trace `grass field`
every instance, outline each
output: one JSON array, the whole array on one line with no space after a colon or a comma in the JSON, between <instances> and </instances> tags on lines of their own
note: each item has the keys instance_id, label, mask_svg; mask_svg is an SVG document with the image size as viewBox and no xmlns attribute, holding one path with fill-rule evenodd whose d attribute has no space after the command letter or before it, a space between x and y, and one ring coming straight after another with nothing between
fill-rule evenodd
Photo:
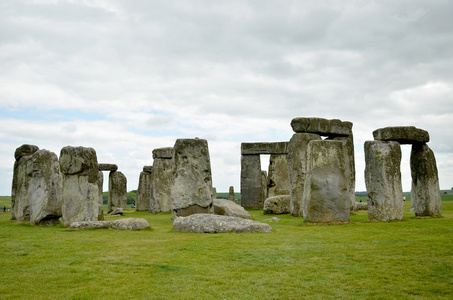
<instances>
[{"instance_id":1,"label":"grass field","mask_svg":"<svg viewBox=\"0 0 453 300\"><path fill-rule=\"evenodd\" d=\"M368 222L366 210L351 215L350 225L314 225L288 215L279 215L280 223L271 222L272 217L256 210L250 212L256 220L270 224L274 229L272 233L232 234L203 234L172 232L170 214L153 215L128 209L124 217L138 217L147 219L153 229L144 231L117 231L110 229L84 230L76 231L60 227L39 227L10 220L10 213L0 213L0 299L254 299L365 299L453 299L453 201L442 202L443 218L416 218L410 211L410 203L406 201L403 221L391 222Z\"/></svg>"}]
</instances>

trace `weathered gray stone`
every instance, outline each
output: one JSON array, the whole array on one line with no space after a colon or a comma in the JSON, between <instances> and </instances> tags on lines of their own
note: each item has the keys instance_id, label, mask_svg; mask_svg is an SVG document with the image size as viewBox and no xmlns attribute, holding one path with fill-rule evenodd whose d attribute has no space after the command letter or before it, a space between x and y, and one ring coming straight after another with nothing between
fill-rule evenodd
<instances>
[{"instance_id":1,"label":"weathered gray stone","mask_svg":"<svg viewBox=\"0 0 453 300\"><path fill-rule=\"evenodd\" d=\"M368 197L368 216L369 220L386 221L397 220L401 220L403 216L403 210L404 206L401 179L400 165L401 161L401 148L398 142L391 141L387 142L379 141L365 141L365 160L366 164L365 173L365 181Z\"/></svg>"},{"instance_id":2,"label":"weathered gray stone","mask_svg":"<svg viewBox=\"0 0 453 300\"><path fill-rule=\"evenodd\" d=\"M247 219L251 219L251 215L241 206L229 200L221 199L214 199L213 202L214 210L214 214L221 215L231 216L236 217Z\"/></svg>"},{"instance_id":3,"label":"weathered gray stone","mask_svg":"<svg viewBox=\"0 0 453 300\"><path fill-rule=\"evenodd\" d=\"M71 223L79 221L97 221L99 213L99 187L98 189L99 173L96 153L93 148L67 146L63 148L60 153L60 169L63 174L63 200L62 219L64 227L70 226Z\"/></svg>"},{"instance_id":4,"label":"weathered gray stone","mask_svg":"<svg viewBox=\"0 0 453 300\"><path fill-rule=\"evenodd\" d=\"M273 196L266 199L264 203L263 212L265 214L289 214L290 212L290 208L291 196L289 195L279 195L277 196Z\"/></svg>"},{"instance_id":5,"label":"weathered gray stone","mask_svg":"<svg viewBox=\"0 0 453 300\"><path fill-rule=\"evenodd\" d=\"M39 147L35 145L25 144L23 144L15 150L14 156L17 162L21 157L25 156L29 156L39 150Z\"/></svg>"},{"instance_id":6,"label":"weathered gray stone","mask_svg":"<svg viewBox=\"0 0 453 300\"><path fill-rule=\"evenodd\" d=\"M289 151L287 159L287 168L290 185L290 193L291 197L290 208L290 213L296 217L303 217L302 208L303 195L306 175L306 152L308 144L311 140L321 140L320 136L316 134L304 133L295 133L292 137L289 143Z\"/></svg>"},{"instance_id":7,"label":"weathered gray stone","mask_svg":"<svg viewBox=\"0 0 453 300\"><path fill-rule=\"evenodd\" d=\"M259 201L260 205L260 209L264 204L264 200L268 198L268 178L267 171L263 170L261 170L261 186L262 194L260 195L262 198L261 197Z\"/></svg>"},{"instance_id":8,"label":"weathered gray stone","mask_svg":"<svg viewBox=\"0 0 453 300\"><path fill-rule=\"evenodd\" d=\"M304 189L303 210L303 216L305 221L326 223L331 222L348 222L350 213L349 181L346 177L345 170L349 167L344 155L345 151L342 141L322 140L314 140L309 142L307 149L307 165L306 180Z\"/></svg>"},{"instance_id":9,"label":"weathered gray stone","mask_svg":"<svg viewBox=\"0 0 453 300\"><path fill-rule=\"evenodd\" d=\"M173 220L173 231L178 231L204 233L212 233L233 232L237 233L250 232L272 232L272 227L267 224L245 219L234 217L209 214L196 214L185 217L178 217Z\"/></svg>"},{"instance_id":10,"label":"weathered gray stone","mask_svg":"<svg viewBox=\"0 0 453 300\"><path fill-rule=\"evenodd\" d=\"M15 171L16 182L13 188L15 196L15 202L12 208L13 214L17 220L30 220L30 224L41 225L53 225L58 223L62 213L62 177L57 156L55 153L42 149L35 152L31 155L21 157L16 163ZM24 150L21 155L25 154Z\"/></svg>"},{"instance_id":11,"label":"weathered gray stone","mask_svg":"<svg viewBox=\"0 0 453 300\"><path fill-rule=\"evenodd\" d=\"M228 200L232 201L236 201L234 192L234 188L235 187L231 186L230 185L229 190Z\"/></svg>"},{"instance_id":12,"label":"weathered gray stone","mask_svg":"<svg viewBox=\"0 0 453 300\"><path fill-rule=\"evenodd\" d=\"M401 144L405 144L426 143L430 141L429 133L423 129L419 129L413 126L399 126L395 127L389 127L377 129L373 132L373 136L375 140L386 141L396 141Z\"/></svg>"},{"instance_id":13,"label":"weathered gray stone","mask_svg":"<svg viewBox=\"0 0 453 300\"><path fill-rule=\"evenodd\" d=\"M412 206L414 209L416 216L441 216L441 198L440 193L438 173L436 161L433 151L425 144L414 144L412 147L410 162L412 179L411 200Z\"/></svg>"},{"instance_id":14,"label":"weathered gray stone","mask_svg":"<svg viewBox=\"0 0 453 300\"><path fill-rule=\"evenodd\" d=\"M287 167L287 155L279 155L273 154L270 156L269 171L268 170L267 198L279 195L290 195L290 186Z\"/></svg>"},{"instance_id":15,"label":"weathered gray stone","mask_svg":"<svg viewBox=\"0 0 453 300\"><path fill-rule=\"evenodd\" d=\"M116 171L118 170L118 166L115 164L99 163L98 166L99 170L102 171Z\"/></svg>"},{"instance_id":16,"label":"weathered gray stone","mask_svg":"<svg viewBox=\"0 0 453 300\"><path fill-rule=\"evenodd\" d=\"M368 210L368 202L355 202L354 205L354 210Z\"/></svg>"},{"instance_id":17,"label":"weathered gray stone","mask_svg":"<svg viewBox=\"0 0 453 300\"><path fill-rule=\"evenodd\" d=\"M332 140L343 141L344 151L344 157L346 161L345 176L349 181L348 185L349 189L350 207L351 213L354 209L355 201L355 158L354 149L353 136L352 134L346 137L335 137L330 139Z\"/></svg>"},{"instance_id":18,"label":"weathered gray stone","mask_svg":"<svg viewBox=\"0 0 453 300\"><path fill-rule=\"evenodd\" d=\"M122 218L124 219L119 219L111 222L111 229L128 230L140 230L147 229L151 228L147 220L142 218Z\"/></svg>"},{"instance_id":19,"label":"weathered gray stone","mask_svg":"<svg viewBox=\"0 0 453 300\"><path fill-rule=\"evenodd\" d=\"M152 173L153 173L153 166L144 166L143 168L143 172Z\"/></svg>"},{"instance_id":20,"label":"weathered gray stone","mask_svg":"<svg viewBox=\"0 0 453 300\"><path fill-rule=\"evenodd\" d=\"M122 208L116 207L112 209L108 214L111 216L119 216L124 214L124 209Z\"/></svg>"},{"instance_id":21,"label":"weathered gray stone","mask_svg":"<svg viewBox=\"0 0 453 300\"><path fill-rule=\"evenodd\" d=\"M104 220L103 201L103 172L100 170L99 169L98 176L98 184L99 200L98 215L98 219L99 221Z\"/></svg>"},{"instance_id":22,"label":"weathered gray stone","mask_svg":"<svg viewBox=\"0 0 453 300\"><path fill-rule=\"evenodd\" d=\"M109 228L123 230L138 230L149 229L150 226L147 220L142 218L126 218L113 221L87 221L75 222L71 223L70 228L73 229L105 229Z\"/></svg>"},{"instance_id":23,"label":"weathered gray stone","mask_svg":"<svg viewBox=\"0 0 453 300\"><path fill-rule=\"evenodd\" d=\"M280 219L276 217L274 217L270 220L272 220L272 222L280 222Z\"/></svg>"},{"instance_id":24,"label":"weathered gray stone","mask_svg":"<svg viewBox=\"0 0 453 300\"><path fill-rule=\"evenodd\" d=\"M145 211L150 209L151 198L152 186L152 178L153 174L151 173L145 172L141 172L140 174L138 187L136 195L135 207L136 211Z\"/></svg>"},{"instance_id":25,"label":"weathered gray stone","mask_svg":"<svg viewBox=\"0 0 453 300\"><path fill-rule=\"evenodd\" d=\"M151 199L149 211L151 213L171 212L171 196L172 174L172 159L155 158L153 164L153 173L151 193Z\"/></svg>"},{"instance_id":26,"label":"weathered gray stone","mask_svg":"<svg viewBox=\"0 0 453 300\"><path fill-rule=\"evenodd\" d=\"M263 207L264 199L264 189L267 189L265 181L263 185L260 159L260 155L241 155L241 204L244 208L249 209L260 209Z\"/></svg>"},{"instance_id":27,"label":"weathered gray stone","mask_svg":"<svg viewBox=\"0 0 453 300\"><path fill-rule=\"evenodd\" d=\"M213 213L212 200L212 180L210 159L207 140L197 138L195 139L177 139L174 145L172 171L173 177L171 189L172 207L173 217L182 216L186 216L195 212L201 211L207 213Z\"/></svg>"},{"instance_id":28,"label":"weathered gray stone","mask_svg":"<svg viewBox=\"0 0 453 300\"><path fill-rule=\"evenodd\" d=\"M111 171L109 174L109 187L108 210L109 215L116 209L120 208L124 210L127 204L127 181L126 177L122 172L116 171Z\"/></svg>"},{"instance_id":29,"label":"weathered gray stone","mask_svg":"<svg viewBox=\"0 0 453 300\"><path fill-rule=\"evenodd\" d=\"M212 196L213 200L217 198L217 190L214 186L212 189Z\"/></svg>"},{"instance_id":30,"label":"weathered gray stone","mask_svg":"<svg viewBox=\"0 0 453 300\"><path fill-rule=\"evenodd\" d=\"M241 154L244 155L271 154L288 154L288 142L257 142L255 143L241 143Z\"/></svg>"},{"instance_id":31,"label":"weathered gray stone","mask_svg":"<svg viewBox=\"0 0 453 300\"><path fill-rule=\"evenodd\" d=\"M166 147L162 148L159 148L155 149L152 151L153 157L153 159L159 158L166 159L172 159L173 155L173 148L171 147Z\"/></svg>"},{"instance_id":32,"label":"weathered gray stone","mask_svg":"<svg viewBox=\"0 0 453 300\"><path fill-rule=\"evenodd\" d=\"M294 118L291 122L291 126L294 132L299 133L312 133L330 137L339 136L347 136L352 134L352 123L347 121L343 121L336 119L310 118L300 117L302 118Z\"/></svg>"}]
</instances>

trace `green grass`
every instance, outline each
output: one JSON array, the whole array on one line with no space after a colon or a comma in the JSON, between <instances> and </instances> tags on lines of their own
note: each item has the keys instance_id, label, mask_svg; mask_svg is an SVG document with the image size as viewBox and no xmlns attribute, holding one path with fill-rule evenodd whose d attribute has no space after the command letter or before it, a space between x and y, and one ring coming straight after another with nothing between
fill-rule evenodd
<instances>
[{"instance_id":1,"label":"green grass","mask_svg":"<svg viewBox=\"0 0 453 300\"><path fill-rule=\"evenodd\" d=\"M172 232L171 214L153 215L128 209L124 217L140 217L148 220L153 230L139 231L118 231L111 229L83 230L76 231L60 227L39 227L10 220L10 213L0 213L0 299L7 299L170 299L329 299L379 299L397 298L408 299L453 299L453 201L442 202L443 218L416 218L410 211L410 203L406 201L404 220L396 222L368 222L366 210L351 215L351 224L326 226L310 224L288 215L279 215L280 223L271 222L272 215L264 215L258 210L250 211L255 220L271 224L274 230L270 233L236 234L203 234ZM116 218L107 216L107 220Z\"/></svg>"}]
</instances>

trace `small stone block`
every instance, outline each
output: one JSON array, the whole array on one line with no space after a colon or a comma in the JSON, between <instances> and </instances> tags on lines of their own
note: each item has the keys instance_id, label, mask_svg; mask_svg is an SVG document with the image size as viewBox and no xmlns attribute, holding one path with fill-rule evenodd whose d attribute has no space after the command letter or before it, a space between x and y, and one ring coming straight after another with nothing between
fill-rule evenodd
<instances>
[{"instance_id":1,"label":"small stone block","mask_svg":"<svg viewBox=\"0 0 453 300\"><path fill-rule=\"evenodd\" d=\"M173 155L173 148L171 147L167 147L163 148L159 148L155 149L152 151L153 157L153 159L159 158L166 159L172 159Z\"/></svg>"},{"instance_id":2,"label":"small stone block","mask_svg":"<svg viewBox=\"0 0 453 300\"><path fill-rule=\"evenodd\" d=\"M299 118L294 118L291 122L291 126L294 132L299 133L314 133L319 135L332 137L339 136L348 136L352 134L352 122L346 121L342 121L338 119L334 119L312 118L307 118L301 117Z\"/></svg>"},{"instance_id":3,"label":"small stone block","mask_svg":"<svg viewBox=\"0 0 453 300\"><path fill-rule=\"evenodd\" d=\"M118 166L115 164L99 163L98 166L99 170L102 171L116 171L118 170Z\"/></svg>"}]
</instances>

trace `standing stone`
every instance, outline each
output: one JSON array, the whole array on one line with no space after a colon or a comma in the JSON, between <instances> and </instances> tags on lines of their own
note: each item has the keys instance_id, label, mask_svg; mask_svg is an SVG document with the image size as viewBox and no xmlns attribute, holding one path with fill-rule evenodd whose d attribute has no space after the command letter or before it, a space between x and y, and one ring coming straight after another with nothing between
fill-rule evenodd
<instances>
[{"instance_id":1,"label":"standing stone","mask_svg":"<svg viewBox=\"0 0 453 300\"><path fill-rule=\"evenodd\" d=\"M152 180L152 172L148 172L142 171L139 178L139 183L136 196L136 200L135 205L136 211L145 211L150 209L151 198Z\"/></svg>"},{"instance_id":2,"label":"standing stone","mask_svg":"<svg viewBox=\"0 0 453 300\"><path fill-rule=\"evenodd\" d=\"M63 175L63 205L62 214L63 226L68 227L71 223L81 221L97 221L99 213L99 192L98 183L99 173L96 153L93 148L65 146L60 153L60 168Z\"/></svg>"},{"instance_id":3,"label":"standing stone","mask_svg":"<svg viewBox=\"0 0 453 300\"><path fill-rule=\"evenodd\" d=\"M287 155L282 155L272 154L270 157L268 176L268 190L267 197L271 197L281 195L290 195L290 187L287 166Z\"/></svg>"},{"instance_id":4,"label":"standing stone","mask_svg":"<svg viewBox=\"0 0 453 300\"><path fill-rule=\"evenodd\" d=\"M369 220L386 221L397 220L401 220L403 216L403 210L404 206L401 179L400 165L401 161L401 148L399 142L390 141L386 142L380 141L365 141L365 159L366 163L365 174L365 180L368 197L368 216Z\"/></svg>"},{"instance_id":5,"label":"standing stone","mask_svg":"<svg viewBox=\"0 0 453 300\"><path fill-rule=\"evenodd\" d=\"M234 188L235 187L231 186L230 185L229 190L228 200L236 202L235 201Z\"/></svg>"},{"instance_id":6,"label":"standing stone","mask_svg":"<svg viewBox=\"0 0 453 300\"><path fill-rule=\"evenodd\" d=\"M212 196L213 200L216 199L217 199L217 191L216 187L213 187L212 190Z\"/></svg>"},{"instance_id":7,"label":"standing stone","mask_svg":"<svg viewBox=\"0 0 453 300\"><path fill-rule=\"evenodd\" d=\"M268 197L268 176L267 171L263 170L261 170L261 182L262 198L259 203L263 203L264 206L264 202Z\"/></svg>"},{"instance_id":8,"label":"standing stone","mask_svg":"<svg viewBox=\"0 0 453 300\"><path fill-rule=\"evenodd\" d=\"M348 222L350 213L349 181L346 177L345 169L349 167L345 159L344 152L345 150L342 141L318 140L314 140L309 142L307 149L307 169L303 203L303 216L306 221L315 222Z\"/></svg>"},{"instance_id":9,"label":"standing stone","mask_svg":"<svg viewBox=\"0 0 453 300\"><path fill-rule=\"evenodd\" d=\"M98 181L99 199L98 216L98 220L102 221L103 220L104 220L103 201L103 173L99 168L98 177Z\"/></svg>"},{"instance_id":10,"label":"standing stone","mask_svg":"<svg viewBox=\"0 0 453 300\"><path fill-rule=\"evenodd\" d=\"M304 133L295 133L289 143L289 151L287 159L287 168L290 186L290 193L291 197L290 206L290 213L296 217L302 217L302 204L306 175L306 152L308 143L312 140L321 140L320 136L316 134Z\"/></svg>"},{"instance_id":11,"label":"standing stone","mask_svg":"<svg viewBox=\"0 0 453 300\"><path fill-rule=\"evenodd\" d=\"M241 155L241 204L244 208L249 209L260 209L263 207L264 199L264 192L263 188L267 186L265 183L263 187L260 157L260 155Z\"/></svg>"},{"instance_id":12,"label":"standing stone","mask_svg":"<svg viewBox=\"0 0 453 300\"><path fill-rule=\"evenodd\" d=\"M153 166L152 184L151 193L151 198L149 210L150 214L151 213L171 212L171 196L172 174L172 161L173 153L172 155L173 147L167 147L165 148L159 148L153 150L153 159L154 157Z\"/></svg>"},{"instance_id":13,"label":"standing stone","mask_svg":"<svg viewBox=\"0 0 453 300\"><path fill-rule=\"evenodd\" d=\"M198 213L213 213L212 186L212 180L210 159L207 140L197 138L195 139L177 139L173 151L173 161L172 170L173 178L171 190L173 217L186 216Z\"/></svg>"},{"instance_id":14,"label":"standing stone","mask_svg":"<svg viewBox=\"0 0 453 300\"><path fill-rule=\"evenodd\" d=\"M441 216L441 201L437 165L433 151L425 144L413 144L411 154L410 161L412 180L411 200L416 216Z\"/></svg>"},{"instance_id":15,"label":"standing stone","mask_svg":"<svg viewBox=\"0 0 453 300\"><path fill-rule=\"evenodd\" d=\"M127 181L126 177L122 172L118 171L111 171L109 174L109 187L108 210L109 215L117 212L122 213L126 207L127 203Z\"/></svg>"},{"instance_id":16,"label":"standing stone","mask_svg":"<svg viewBox=\"0 0 453 300\"><path fill-rule=\"evenodd\" d=\"M19 157L19 165L16 176L19 188L16 193L15 214L17 220L30 220L30 224L41 225L53 225L59 223L62 211L62 177L57 155L54 153L44 149L38 150L31 155Z\"/></svg>"},{"instance_id":17,"label":"standing stone","mask_svg":"<svg viewBox=\"0 0 453 300\"><path fill-rule=\"evenodd\" d=\"M11 216L13 220L28 220L30 216L28 198L29 181L25 175L26 173L26 165L25 161L20 162L23 157L31 156L34 153L39 150L38 146L25 144L16 149L14 154L15 160L13 171L13 175L11 195Z\"/></svg>"}]
</instances>

